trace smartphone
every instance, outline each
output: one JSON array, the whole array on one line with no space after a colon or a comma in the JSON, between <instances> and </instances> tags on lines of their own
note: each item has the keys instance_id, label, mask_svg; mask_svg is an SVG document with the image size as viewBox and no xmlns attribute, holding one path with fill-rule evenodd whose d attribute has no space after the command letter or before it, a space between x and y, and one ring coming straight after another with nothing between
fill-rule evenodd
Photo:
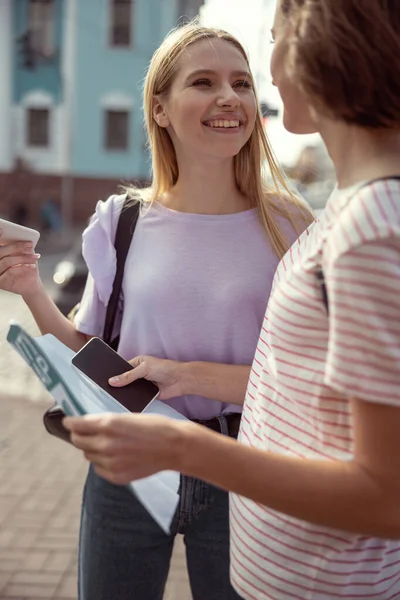
<instances>
[{"instance_id":1,"label":"smartphone","mask_svg":"<svg viewBox=\"0 0 400 600\"><path fill-rule=\"evenodd\" d=\"M36 230L5 220L0 218L0 229L2 233L0 237L0 245L4 245L19 241L23 241L32 242L34 247L36 245L40 237L40 233Z\"/></svg>"},{"instance_id":2,"label":"smartphone","mask_svg":"<svg viewBox=\"0 0 400 600\"><path fill-rule=\"evenodd\" d=\"M101 339L94 337L72 358L72 364L100 387L131 412L136 413L142 412L150 402L158 397L159 393L159 389L154 383L142 378L135 381L123 387L113 387L109 385L108 380L109 378L123 373L133 369L131 365Z\"/></svg>"}]
</instances>

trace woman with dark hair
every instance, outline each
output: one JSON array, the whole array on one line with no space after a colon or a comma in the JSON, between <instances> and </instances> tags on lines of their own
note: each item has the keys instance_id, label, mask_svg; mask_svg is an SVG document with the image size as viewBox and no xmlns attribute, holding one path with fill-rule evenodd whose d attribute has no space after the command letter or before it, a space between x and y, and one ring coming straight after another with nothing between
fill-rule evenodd
<instances>
[{"instance_id":1,"label":"woman with dark hair","mask_svg":"<svg viewBox=\"0 0 400 600\"><path fill-rule=\"evenodd\" d=\"M83 450L100 475L120 484L168 468L202 478L231 492L231 577L235 588L245 599L314 600L349 598L385 600L400 598L400 159L400 4L399 0L284 0L278 6L273 31L275 44L271 65L272 76L284 102L284 126L293 133L320 132L335 166L338 183L319 222L311 226L290 249L278 267L248 385L238 442L221 436L192 423L177 423L154 417L112 415L68 420L75 445Z\"/></svg>"}]
</instances>

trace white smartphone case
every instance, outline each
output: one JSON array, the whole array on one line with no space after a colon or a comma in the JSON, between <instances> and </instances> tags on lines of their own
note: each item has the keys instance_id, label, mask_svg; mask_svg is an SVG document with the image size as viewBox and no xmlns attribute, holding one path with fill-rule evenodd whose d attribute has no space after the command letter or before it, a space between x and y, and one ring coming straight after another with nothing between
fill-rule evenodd
<instances>
[{"instance_id":1,"label":"white smartphone case","mask_svg":"<svg viewBox=\"0 0 400 600\"><path fill-rule=\"evenodd\" d=\"M0 245L4 245L19 241L23 241L32 242L35 247L40 237L40 233L36 230L8 221L4 219L0 219L0 228L1 232L0 239Z\"/></svg>"}]
</instances>

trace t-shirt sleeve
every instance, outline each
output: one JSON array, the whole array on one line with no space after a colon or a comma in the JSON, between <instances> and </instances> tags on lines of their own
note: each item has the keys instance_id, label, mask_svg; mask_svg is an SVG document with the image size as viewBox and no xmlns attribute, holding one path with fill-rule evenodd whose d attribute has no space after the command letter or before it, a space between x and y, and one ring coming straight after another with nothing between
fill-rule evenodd
<instances>
[{"instance_id":1,"label":"t-shirt sleeve","mask_svg":"<svg viewBox=\"0 0 400 600\"><path fill-rule=\"evenodd\" d=\"M88 335L101 336L103 332L107 307L111 294L116 271L116 254L114 245L115 235L119 217L124 201L124 196L111 196L106 202L98 201L95 212L83 235L82 254L88 268L88 276L79 309L76 314L74 320L77 330Z\"/></svg>"},{"instance_id":2,"label":"t-shirt sleeve","mask_svg":"<svg viewBox=\"0 0 400 600\"><path fill-rule=\"evenodd\" d=\"M396 235L376 240L365 242L342 253L324 267L324 273L329 302L329 338L325 374L325 384L349 397L356 397L363 400L400 407L400 238Z\"/></svg>"},{"instance_id":3,"label":"t-shirt sleeve","mask_svg":"<svg viewBox=\"0 0 400 600\"><path fill-rule=\"evenodd\" d=\"M74 321L77 330L88 335L101 337L103 333L106 314L106 305L100 300L93 276L89 272L78 312L75 314Z\"/></svg>"}]
</instances>

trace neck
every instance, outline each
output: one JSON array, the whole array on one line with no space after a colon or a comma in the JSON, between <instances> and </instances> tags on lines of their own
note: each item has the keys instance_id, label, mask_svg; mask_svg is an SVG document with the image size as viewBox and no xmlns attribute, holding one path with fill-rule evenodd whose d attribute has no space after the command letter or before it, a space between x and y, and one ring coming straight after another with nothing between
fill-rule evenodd
<instances>
[{"instance_id":1,"label":"neck","mask_svg":"<svg viewBox=\"0 0 400 600\"><path fill-rule=\"evenodd\" d=\"M202 161L195 160L179 161L179 179L173 188L159 200L166 206L181 212L204 214L228 214L243 211L250 208L248 199L238 190L235 182L233 160L230 158L222 161L210 161L206 164Z\"/></svg>"},{"instance_id":2,"label":"neck","mask_svg":"<svg viewBox=\"0 0 400 600\"><path fill-rule=\"evenodd\" d=\"M361 182L400 174L400 130L372 130L330 121L325 123L320 128L321 135L327 147L330 156L334 164L339 188L346 188Z\"/></svg>"}]
</instances>

